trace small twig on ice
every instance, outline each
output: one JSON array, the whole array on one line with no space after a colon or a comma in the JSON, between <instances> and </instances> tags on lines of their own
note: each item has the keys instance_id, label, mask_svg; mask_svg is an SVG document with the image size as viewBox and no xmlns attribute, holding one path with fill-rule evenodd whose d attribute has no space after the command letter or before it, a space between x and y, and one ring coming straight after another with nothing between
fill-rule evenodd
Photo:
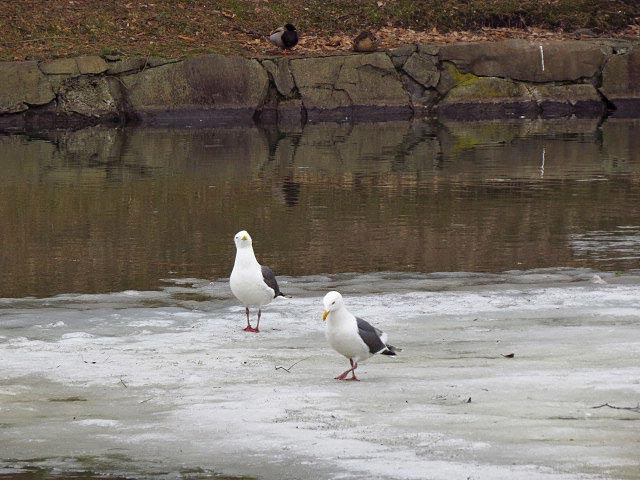
<instances>
[{"instance_id":1,"label":"small twig on ice","mask_svg":"<svg viewBox=\"0 0 640 480\"><path fill-rule=\"evenodd\" d=\"M290 373L290 370L296 365L309 358L311 357L306 357L294 363L289 367L288 368L281 366L277 366L276 365L275 370L277 370L281 369L287 371L287 373Z\"/></svg>"},{"instance_id":2,"label":"small twig on ice","mask_svg":"<svg viewBox=\"0 0 640 480\"><path fill-rule=\"evenodd\" d=\"M591 407L592 409L596 409L604 407L607 407L612 409L623 410L632 411L638 413L640 413L640 404L634 407L622 407L611 405L607 403Z\"/></svg>"},{"instance_id":3,"label":"small twig on ice","mask_svg":"<svg viewBox=\"0 0 640 480\"><path fill-rule=\"evenodd\" d=\"M120 383L126 388L128 388L128 385L126 384L122 378L120 378Z\"/></svg>"}]
</instances>

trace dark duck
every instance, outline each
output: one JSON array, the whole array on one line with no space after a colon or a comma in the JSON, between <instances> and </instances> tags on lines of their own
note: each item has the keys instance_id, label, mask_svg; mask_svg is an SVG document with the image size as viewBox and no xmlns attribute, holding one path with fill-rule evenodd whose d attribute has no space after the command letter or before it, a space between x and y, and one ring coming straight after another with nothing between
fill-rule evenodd
<instances>
[{"instance_id":1,"label":"dark duck","mask_svg":"<svg viewBox=\"0 0 640 480\"><path fill-rule=\"evenodd\" d=\"M280 27L269 36L269 40L276 46L282 49L285 56L298 42L298 34L294 25L287 23L284 27Z\"/></svg>"}]
</instances>

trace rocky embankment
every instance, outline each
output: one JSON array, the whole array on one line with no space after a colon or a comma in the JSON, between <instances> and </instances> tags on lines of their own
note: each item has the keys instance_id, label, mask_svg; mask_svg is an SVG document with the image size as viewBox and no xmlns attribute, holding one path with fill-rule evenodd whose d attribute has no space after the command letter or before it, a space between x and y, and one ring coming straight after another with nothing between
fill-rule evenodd
<instances>
[{"instance_id":1,"label":"rocky embankment","mask_svg":"<svg viewBox=\"0 0 640 480\"><path fill-rule=\"evenodd\" d=\"M500 42L459 43L439 46L427 44L403 46L386 52L320 57L247 58L212 55L182 60L88 56L44 61L0 62L0 130L13 131L135 121L155 125L190 125L247 124L252 122L277 123L283 127L323 121L370 121L435 116L452 119L599 117L606 115L640 118L640 43L598 39L590 41L550 41L508 40Z\"/></svg>"}]
</instances>

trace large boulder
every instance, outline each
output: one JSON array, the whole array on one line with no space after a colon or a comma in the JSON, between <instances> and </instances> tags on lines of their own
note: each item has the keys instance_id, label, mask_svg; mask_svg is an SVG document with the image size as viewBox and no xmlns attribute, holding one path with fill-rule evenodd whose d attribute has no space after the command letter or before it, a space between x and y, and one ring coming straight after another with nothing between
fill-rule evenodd
<instances>
[{"instance_id":1,"label":"large boulder","mask_svg":"<svg viewBox=\"0 0 640 480\"><path fill-rule=\"evenodd\" d=\"M414 53L406 60L402 68L411 78L426 88L437 86L440 78L440 72L437 67L437 57L428 54Z\"/></svg>"},{"instance_id":2,"label":"large boulder","mask_svg":"<svg viewBox=\"0 0 640 480\"><path fill-rule=\"evenodd\" d=\"M530 118L537 115L537 105L532 95L525 85L521 83L494 77L473 77L467 79L451 89L438 106L438 112L441 117L446 118L465 120L474 120L498 118Z\"/></svg>"},{"instance_id":3,"label":"large boulder","mask_svg":"<svg viewBox=\"0 0 640 480\"><path fill-rule=\"evenodd\" d=\"M394 65L397 69L400 69L408 59L417 49L417 45L404 45L390 50L389 49L388 53Z\"/></svg>"},{"instance_id":4,"label":"large boulder","mask_svg":"<svg viewBox=\"0 0 640 480\"><path fill-rule=\"evenodd\" d=\"M636 116L640 115L640 45L636 45L631 47L623 54L612 56L606 65L603 71L601 92L617 109L615 116Z\"/></svg>"},{"instance_id":5,"label":"large boulder","mask_svg":"<svg viewBox=\"0 0 640 480\"><path fill-rule=\"evenodd\" d=\"M39 64L40 70L47 75L79 75L78 65L75 58L63 58L61 59L55 59L43 61Z\"/></svg>"},{"instance_id":6,"label":"large boulder","mask_svg":"<svg viewBox=\"0 0 640 480\"><path fill-rule=\"evenodd\" d=\"M42 61L39 66L41 71L48 75L69 75L92 74L99 74L107 71L108 67L104 59L97 56L81 56L74 58L67 58Z\"/></svg>"},{"instance_id":7,"label":"large boulder","mask_svg":"<svg viewBox=\"0 0 640 480\"><path fill-rule=\"evenodd\" d=\"M43 105L52 101L55 97L54 93L50 84L43 73L39 70L37 62L33 61L26 61L24 62L0 62L0 114L12 113L16 113L24 111L28 109L30 105Z\"/></svg>"},{"instance_id":8,"label":"large boulder","mask_svg":"<svg viewBox=\"0 0 640 480\"><path fill-rule=\"evenodd\" d=\"M383 53L371 53L373 54L296 59L291 61L291 70L310 121L319 120L363 120L381 118L389 119L408 118L412 115L411 101L389 56Z\"/></svg>"},{"instance_id":9,"label":"large boulder","mask_svg":"<svg viewBox=\"0 0 640 480\"><path fill-rule=\"evenodd\" d=\"M262 61L262 65L269 73L277 90L282 96L286 97L290 96L295 89L295 85L289 66L289 60L286 58L277 58L273 59L267 59Z\"/></svg>"},{"instance_id":10,"label":"large boulder","mask_svg":"<svg viewBox=\"0 0 640 480\"><path fill-rule=\"evenodd\" d=\"M481 76L501 77L516 80L535 82L573 81L583 78L592 78L599 72L611 48L597 42L571 41L535 41L514 39L496 42L459 43L442 46L439 52L440 60L454 63L459 70Z\"/></svg>"},{"instance_id":11,"label":"large boulder","mask_svg":"<svg viewBox=\"0 0 640 480\"><path fill-rule=\"evenodd\" d=\"M58 105L59 113L70 115L81 115L87 117L101 118L107 120L118 120L122 107L118 80L102 77L82 76L67 80L61 87L58 97Z\"/></svg>"},{"instance_id":12,"label":"large boulder","mask_svg":"<svg viewBox=\"0 0 640 480\"><path fill-rule=\"evenodd\" d=\"M105 72L108 68L107 64L104 59L98 56L80 56L75 59L77 64L78 68L80 74L99 74Z\"/></svg>"},{"instance_id":13,"label":"large boulder","mask_svg":"<svg viewBox=\"0 0 640 480\"><path fill-rule=\"evenodd\" d=\"M256 60L239 57L228 57L220 55L208 55L177 63L161 66L123 77L124 82L127 88L130 113L141 120L153 123L168 124L196 121L200 124L223 124L246 123L252 121L253 115L266 99L269 83L268 75Z\"/></svg>"}]
</instances>

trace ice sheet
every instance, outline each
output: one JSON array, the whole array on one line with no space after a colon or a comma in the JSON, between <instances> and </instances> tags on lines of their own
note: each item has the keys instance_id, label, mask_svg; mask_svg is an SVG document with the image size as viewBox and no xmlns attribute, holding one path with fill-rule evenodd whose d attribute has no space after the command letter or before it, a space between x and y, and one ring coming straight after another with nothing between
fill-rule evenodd
<instances>
[{"instance_id":1,"label":"ice sheet","mask_svg":"<svg viewBox=\"0 0 640 480\"><path fill-rule=\"evenodd\" d=\"M201 279L167 279L164 290L96 295L68 294L52 298L0 299L0 467L6 471L31 466L139 477L185 477L215 473L273 478L501 479L636 478L640 472L640 413L596 405L635 406L640 399L640 275L636 271L624 275L580 269L547 269L499 274L348 274L281 279L282 290L293 295L265 307L259 335L243 333L244 310L232 297L225 279L211 283ZM361 383L335 381L349 363L328 348L323 333L321 298L329 288L341 291L350 310L386 331L392 343L404 349L399 358L375 357L359 367Z\"/></svg>"}]
</instances>

